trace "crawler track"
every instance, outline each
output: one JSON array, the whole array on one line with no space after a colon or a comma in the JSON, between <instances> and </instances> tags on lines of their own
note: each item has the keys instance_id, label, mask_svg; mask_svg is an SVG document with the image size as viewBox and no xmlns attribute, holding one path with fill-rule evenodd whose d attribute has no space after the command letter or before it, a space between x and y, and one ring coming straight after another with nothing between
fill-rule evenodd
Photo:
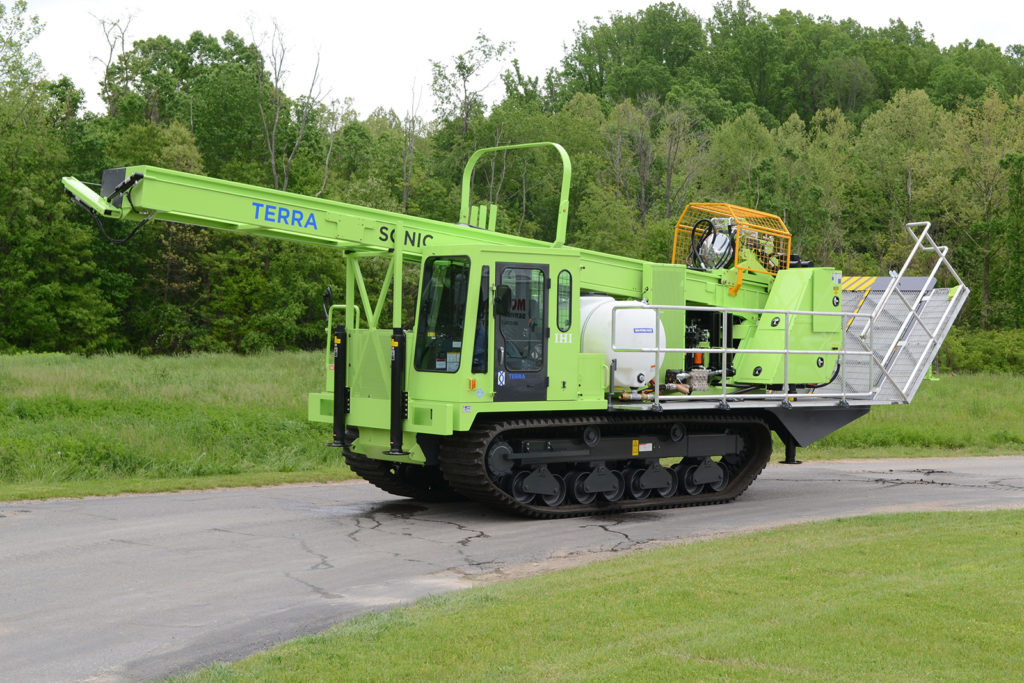
<instances>
[{"instance_id":1,"label":"crawler track","mask_svg":"<svg viewBox=\"0 0 1024 683\"><path fill-rule=\"evenodd\" d=\"M668 414L633 413L620 415L603 413L586 416L567 417L549 416L526 419L511 418L481 422L473 430L448 438L441 447L440 470L454 490L469 498L514 514L536 518L555 518L724 503L738 497L761 472L771 457L771 436L767 425L760 419L748 416L720 414L682 417ZM622 435L668 429L674 423L691 433L704 434L734 433L739 437L740 452L728 454L728 483L716 493L706 489L691 495L680 491L666 497L652 495L644 499L631 499L628 495L615 502L600 499L590 504L580 504L569 495L563 504L552 506L537 502L520 502L497 480L487 465L488 448L498 439L563 437L593 426ZM609 467L625 466L630 460L624 459L609 463ZM663 452L658 457L671 459L672 453ZM573 467L567 461L561 467Z\"/></svg>"}]
</instances>

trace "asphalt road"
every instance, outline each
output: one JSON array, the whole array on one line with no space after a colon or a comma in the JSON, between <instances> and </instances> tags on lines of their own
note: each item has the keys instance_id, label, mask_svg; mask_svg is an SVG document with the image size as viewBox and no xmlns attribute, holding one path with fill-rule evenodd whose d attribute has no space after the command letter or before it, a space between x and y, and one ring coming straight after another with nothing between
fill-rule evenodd
<instances>
[{"instance_id":1,"label":"asphalt road","mask_svg":"<svg viewBox=\"0 0 1024 683\"><path fill-rule=\"evenodd\" d=\"M389 496L362 482L35 502L0 503L0 681L147 680L192 670L210 662L233 660L296 636L316 632L356 615L492 580L530 574L659 543L700 539L812 520L895 511L1024 508L1024 456L994 458L893 460L771 465L741 498L728 505L539 522L508 517L473 504L421 504Z\"/></svg>"}]
</instances>

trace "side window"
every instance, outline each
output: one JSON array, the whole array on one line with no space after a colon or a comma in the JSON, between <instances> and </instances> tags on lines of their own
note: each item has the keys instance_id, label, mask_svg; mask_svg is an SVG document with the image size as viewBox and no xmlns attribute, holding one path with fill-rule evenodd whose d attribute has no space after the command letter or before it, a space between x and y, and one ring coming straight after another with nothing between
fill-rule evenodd
<instances>
[{"instance_id":1,"label":"side window","mask_svg":"<svg viewBox=\"0 0 1024 683\"><path fill-rule=\"evenodd\" d=\"M571 313L572 293L572 277L568 270L563 270L558 274L557 283L557 306L556 321L559 332L565 332L569 331L572 321Z\"/></svg>"},{"instance_id":2,"label":"side window","mask_svg":"<svg viewBox=\"0 0 1024 683\"><path fill-rule=\"evenodd\" d=\"M507 370L535 371L543 367L546 278L542 270L530 268L511 267L503 269L499 283L508 294L507 310L498 314L498 322L504 342L504 363Z\"/></svg>"},{"instance_id":3,"label":"side window","mask_svg":"<svg viewBox=\"0 0 1024 683\"><path fill-rule=\"evenodd\" d=\"M470 270L470 258L463 256L428 258L424 265L419 313L417 321L418 330L414 355L414 367L420 371L454 373L459 370L462 356Z\"/></svg>"},{"instance_id":4,"label":"side window","mask_svg":"<svg viewBox=\"0 0 1024 683\"><path fill-rule=\"evenodd\" d=\"M480 290L479 294L472 366L472 373L487 372L488 368L487 358L488 344L488 332L490 316L489 305L490 298L489 293L490 288L489 267L483 266L481 274Z\"/></svg>"}]
</instances>

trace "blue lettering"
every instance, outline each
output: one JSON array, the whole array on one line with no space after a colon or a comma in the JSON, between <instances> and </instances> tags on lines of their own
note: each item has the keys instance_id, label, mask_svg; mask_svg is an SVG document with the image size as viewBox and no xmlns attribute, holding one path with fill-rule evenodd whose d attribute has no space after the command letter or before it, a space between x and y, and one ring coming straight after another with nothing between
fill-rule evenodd
<instances>
[{"instance_id":1,"label":"blue lettering","mask_svg":"<svg viewBox=\"0 0 1024 683\"><path fill-rule=\"evenodd\" d=\"M308 228L319 229L313 211L307 214L299 209L291 209L281 206L253 201L251 203L254 208L254 220L261 220L265 222ZM386 240L386 229L381 227L381 240Z\"/></svg>"}]
</instances>

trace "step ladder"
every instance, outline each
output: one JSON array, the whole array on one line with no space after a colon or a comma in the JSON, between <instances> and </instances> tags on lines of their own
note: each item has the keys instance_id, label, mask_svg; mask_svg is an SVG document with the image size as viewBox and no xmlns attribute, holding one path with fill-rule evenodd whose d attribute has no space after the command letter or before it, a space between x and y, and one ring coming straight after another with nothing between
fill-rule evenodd
<instances>
[{"instance_id":1,"label":"step ladder","mask_svg":"<svg viewBox=\"0 0 1024 683\"><path fill-rule=\"evenodd\" d=\"M853 289L844 294L844 348L871 351L870 355L849 355L838 380L844 391L851 394L870 394L870 403L909 403L916 393L948 332L967 299L970 291L946 259L948 248L936 245L929 233L931 223L909 223L906 227L914 241L914 246L901 270L887 277L855 280ZM927 276L910 276L908 272L923 272L930 258L934 259ZM951 286L936 287L939 277Z\"/></svg>"}]
</instances>

